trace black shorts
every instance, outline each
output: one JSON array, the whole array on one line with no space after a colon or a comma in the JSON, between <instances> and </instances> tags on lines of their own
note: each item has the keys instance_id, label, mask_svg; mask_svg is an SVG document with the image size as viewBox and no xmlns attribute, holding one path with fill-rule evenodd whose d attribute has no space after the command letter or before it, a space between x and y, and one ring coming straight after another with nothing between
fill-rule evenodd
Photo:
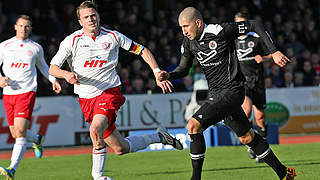
<instances>
[{"instance_id":1,"label":"black shorts","mask_svg":"<svg viewBox=\"0 0 320 180\"><path fill-rule=\"evenodd\" d=\"M240 87L236 89L225 89L212 93L209 98L193 116L196 120L200 122L201 127L205 129L212 125L213 125L222 120L224 120L224 123L230 128L239 136L243 136L247 132L248 132L251 127L251 125L248 120L241 106L243 102L245 93L244 92L244 87Z\"/></svg>"},{"instance_id":2,"label":"black shorts","mask_svg":"<svg viewBox=\"0 0 320 180\"><path fill-rule=\"evenodd\" d=\"M264 81L263 77L247 76L246 75L245 91L245 95L251 99L252 100L252 104L256 106L259 110L264 110L266 107L266 94L265 90Z\"/></svg>"}]
</instances>

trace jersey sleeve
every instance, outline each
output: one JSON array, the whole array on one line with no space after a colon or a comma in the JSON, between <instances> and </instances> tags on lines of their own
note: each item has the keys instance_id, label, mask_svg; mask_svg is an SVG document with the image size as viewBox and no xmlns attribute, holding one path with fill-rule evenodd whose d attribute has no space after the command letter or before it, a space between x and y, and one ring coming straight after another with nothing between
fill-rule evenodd
<instances>
[{"instance_id":1,"label":"jersey sleeve","mask_svg":"<svg viewBox=\"0 0 320 180\"><path fill-rule=\"evenodd\" d=\"M259 36L258 40L259 54L263 56L266 56L270 54L270 51L269 50L263 42L261 38Z\"/></svg>"},{"instance_id":2,"label":"jersey sleeve","mask_svg":"<svg viewBox=\"0 0 320 180\"><path fill-rule=\"evenodd\" d=\"M67 36L60 44L59 49L58 51L51 61L50 64L54 64L58 66L59 67L61 67L65 61L66 60L71 56L72 48L72 40L70 36Z\"/></svg>"},{"instance_id":3,"label":"jersey sleeve","mask_svg":"<svg viewBox=\"0 0 320 180\"><path fill-rule=\"evenodd\" d=\"M270 53L274 53L276 51L276 47L275 47L271 38L267 32L264 27L259 21L254 20L250 20L248 21L237 22L227 23L223 23L220 25L224 28L223 29L219 35L222 39L223 38L233 41L238 37L246 34L249 32L255 32L259 35L266 46L270 52Z\"/></svg>"},{"instance_id":4,"label":"jersey sleeve","mask_svg":"<svg viewBox=\"0 0 320 180\"><path fill-rule=\"evenodd\" d=\"M191 67L193 62L194 56L190 50L189 43L190 42L186 39L188 38L184 38L181 48L181 57L180 62L177 68L168 74L170 74L170 76L169 80L181 78L187 75Z\"/></svg>"},{"instance_id":5,"label":"jersey sleeve","mask_svg":"<svg viewBox=\"0 0 320 180\"><path fill-rule=\"evenodd\" d=\"M36 65L39 70L43 75L44 76L48 79L49 79L49 80L52 84L55 79L56 81L56 78L50 75L49 74L49 68L44 58L44 54L43 49L40 45L39 52L37 54Z\"/></svg>"},{"instance_id":6,"label":"jersey sleeve","mask_svg":"<svg viewBox=\"0 0 320 180\"><path fill-rule=\"evenodd\" d=\"M131 53L138 55L140 54L144 47L144 46L136 42L135 42L129 38L122 34L118 32L117 33L118 39L120 47L130 52Z\"/></svg>"}]
</instances>

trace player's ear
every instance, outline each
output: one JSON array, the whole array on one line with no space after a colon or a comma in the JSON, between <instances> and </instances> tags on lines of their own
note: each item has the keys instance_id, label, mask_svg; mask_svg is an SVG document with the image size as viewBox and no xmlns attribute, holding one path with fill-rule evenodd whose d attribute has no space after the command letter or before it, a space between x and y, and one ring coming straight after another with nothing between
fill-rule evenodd
<instances>
[{"instance_id":1,"label":"player's ear","mask_svg":"<svg viewBox=\"0 0 320 180\"><path fill-rule=\"evenodd\" d=\"M81 21L82 20L78 19L79 24L82 26L83 26Z\"/></svg>"},{"instance_id":2,"label":"player's ear","mask_svg":"<svg viewBox=\"0 0 320 180\"><path fill-rule=\"evenodd\" d=\"M199 29L202 25L202 21L199 19L197 19L196 22L197 27L199 27Z\"/></svg>"}]
</instances>

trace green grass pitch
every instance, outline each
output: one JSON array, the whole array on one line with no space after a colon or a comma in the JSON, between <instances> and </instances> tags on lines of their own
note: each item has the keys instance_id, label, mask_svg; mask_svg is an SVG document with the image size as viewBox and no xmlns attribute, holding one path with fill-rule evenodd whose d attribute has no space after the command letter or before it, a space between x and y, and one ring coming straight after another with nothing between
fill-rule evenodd
<instances>
[{"instance_id":1,"label":"green grass pitch","mask_svg":"<svg viewBox=\"0 0 320 180\"><path fill-rule=\"evenodd\" d=\"M184 150L180 151L139 152L120 156L113 154L108 154L106 163L105 174L117 180L186 180L190 179L191 169L189 150ZM233 146L231 147L220 147L207 149L202 178L204 180L273 180L278 179L272 169L265 164L256 164L254 160L249 159L247 155L247 149L243 146ZM15 180L85 180L92 179L91 174L91 155L75 155L71 156L67 156L45 157L41 159L29 158L23 159L16 173ZM295 168L297 175L296 180L313 180L320 179L320 143L314 143L310 144L282 145L275 145L271 146L275 153L284 164ZM0 160L0 166L8 166L10 162L9 160ZM2 175L0 180L5 179Z\"/></svg>"}]
</instances>

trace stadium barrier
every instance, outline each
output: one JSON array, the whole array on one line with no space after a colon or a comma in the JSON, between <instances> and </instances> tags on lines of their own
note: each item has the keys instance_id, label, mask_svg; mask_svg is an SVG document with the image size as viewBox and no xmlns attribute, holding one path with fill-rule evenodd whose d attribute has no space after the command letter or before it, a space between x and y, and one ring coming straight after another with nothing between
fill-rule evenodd
<instances>
[{"instance_id":1,"label":"stadium barrier","mask_svg":"<svg viewBox=\"0 0 320 180\"><path fill-rule=\"evenodd\" d=\"M44 146L60 146L82 144L89 143L90 138L88 136L89 126L84 120L77 98L73 96L56 96L54 97L38 97L35 106L29 129L33 132L43 134L45 138ZM174 93L165 95L161 94L143 95L125 95L126 99L126 103L119 110L116 124L119 131L146 130L155 129L160 126L171 128L184 128L188 122L184 118L185 105L190 98L192 93ZM320 132L320 89L317 87L304 87L302 88L287 88L267 89L267 103L266 116L268 123L278 123L279 133L309 133ZM14 141L10 134L2 101L0 104L0 149L8 149L12 148Z\"/></svg>"}]
</instances>

